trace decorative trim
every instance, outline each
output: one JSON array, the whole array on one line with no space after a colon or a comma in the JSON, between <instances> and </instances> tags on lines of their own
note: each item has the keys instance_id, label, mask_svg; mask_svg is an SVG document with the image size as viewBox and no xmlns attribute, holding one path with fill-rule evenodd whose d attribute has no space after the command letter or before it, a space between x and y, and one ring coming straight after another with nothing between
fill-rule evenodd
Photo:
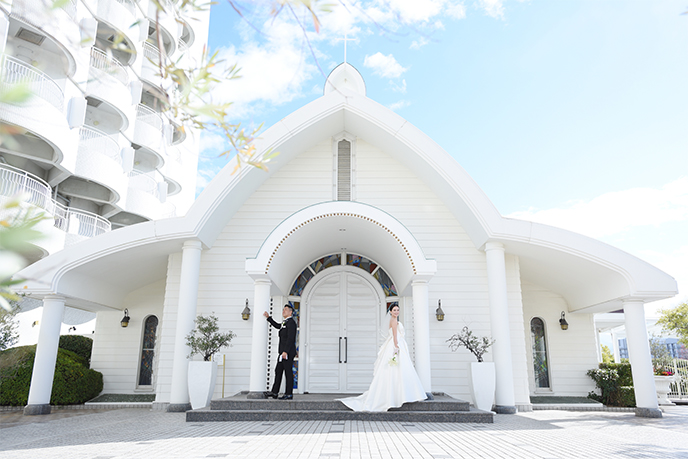
<instances>
[{"instance_id":1,"label":"decorative trim","mask_svg":"<svg viewBox=\"0 0 688 459\"><path fill-rule=\"evenodd\" d=\"M363 215L347 212L336 212L334 213L328 213L311 218L301 223L284 236L277 245L271 254L264 272L267 276L271 264L276 254L277 250L285 243L287 239L299 229L308 224L324 218L337 217L348 217L357 218L368 221L377 225L389 233L399 244L405 252L413 270L414 275L417 274L416 267L408 249L399 237L390 229L381 223L369 217Z\"/></svg>"}]
</instances>

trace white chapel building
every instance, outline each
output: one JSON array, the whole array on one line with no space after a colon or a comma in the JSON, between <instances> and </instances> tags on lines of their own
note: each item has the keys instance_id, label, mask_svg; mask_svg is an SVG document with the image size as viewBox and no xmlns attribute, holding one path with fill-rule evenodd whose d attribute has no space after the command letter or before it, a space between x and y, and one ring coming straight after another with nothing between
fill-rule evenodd
<instances>
[{"instance_id":1,"label":"white chapel building","mask_svg":"<svg viewBox=\"0 0 688 459\"><path fill-rule=\"evenodd\" d=\"M41 260L21 272L31 296L45 303L27 411L41 412L49 402L60 321L66 305L98 313L91 367L104 374L105 393L156 393L155 407L172 411L188 408L186 339L198 314L217 314L221 329L238 335L226 350L224 394L265 391L272 378L277 341L261 314L266 310L278 318L283 304L289 302L297 308L299 330L295 393L361 393L368 388L377 351L380 313L389 303L399 303L416 367L426 392L441 392L470 401L468 366L475 358L463 348L452 353L446 340L467 325L477 336L490 336L496 341L485 357L497 367L496 411L506 413L531 409L531 395L584 396L595 386L585 372L598 366L594 313L624 310L639 416L659 416L644 318L644 304L677 294L675 279L640 259L589 237L541 224L504 218L450 154L397 114L367 97L364 80L354 67L343 63L328 76L323 96L291 114L266 131L257 143L258 151L279 151L268 172L245 166L235 173L231 161L200 195L185 216L141 223L86 240ZM223 371L219 372L215 398L221 396ZM131 320L127 329L120 326L125 308ZM444 321L435 314L440 301ZM248 303L250 319L241 318ZM559 326L563 314L569 329Z\"/></svg>"}]
</instances>

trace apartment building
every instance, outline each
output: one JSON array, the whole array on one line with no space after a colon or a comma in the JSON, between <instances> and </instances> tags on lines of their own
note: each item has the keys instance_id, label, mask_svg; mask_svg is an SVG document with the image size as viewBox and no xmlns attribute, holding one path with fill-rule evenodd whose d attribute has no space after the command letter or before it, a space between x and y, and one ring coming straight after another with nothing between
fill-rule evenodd
<instances>
[{"instance_id":1,"label":"apartment building","mask_svg":"<svg viewBox=\"0 0 688 459\"><path fill-rule=\"evenodd\" d=\"M194 200L200 135L163 111L164 103L176 89L171 81L161 78L158 64L161 53L182 67L194 65L200 58L207 41L209 11L195 12L181 11L177 3L163 0L163 12L151 0L69 0L55 3L51 0L13 0L0 4L0 50L2 54L0 82L4 91L20 83L27 84L33 95L27 102L16 104L0 102L0 127L4 133L0 147L0 200L24 192L27 206L34 206L50 217L39 225L45 237L37 241L24 255L30 263L82 240L132 224L184 214Z\"/></svg>"}]
</instances>

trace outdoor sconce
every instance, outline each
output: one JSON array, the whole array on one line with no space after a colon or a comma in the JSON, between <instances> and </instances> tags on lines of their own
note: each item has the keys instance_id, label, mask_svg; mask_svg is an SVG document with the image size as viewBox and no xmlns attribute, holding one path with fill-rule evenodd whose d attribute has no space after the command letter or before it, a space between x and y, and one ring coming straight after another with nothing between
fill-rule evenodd
<instances>
[{"instance_id":1,"label":"outdoor sconce","mask_svg":"<svg viewBox=\"0 0 688 459\"><path fill-rule=\"evenodd\" d=\"M565 313L563 310L561 313L561 317L559 320L560 325L562 330L567 330L568 328L568 323L565 318Z\"/></svg>"},{"instance_id":2,"label":"outdoor sconce","mask_svg":"<svg viewBox=\"0 0 688 459\"><path fill-rule=\"evenodd\" d=\"M246 300L245 307L241 313L243 321L244 320L249 320L250 314L250 309L248 306L248 301L249 303L248 297Z\"/></svg>"},{"instance_id":3,"label":"outdoor sconce","mask_svg":"<svg viewBox=\"0 0 688 459\"><path fill-rule=\"evenodd\" d=\"M436 310L436 317L438 321L443 321L444 319L444 312L441 307L441 299L439 299L438 302L438 307Z\"/></svg>"},{"instance_id":4,"label":"outdoor sconce","mask_svg":"<svg viewBox=\"0 0 688 459\"><path fill-rule=\"evenodd\" d=\"M130 318L128 314L128 309L125 308L124 312L124 316L122 320L121 321L121 327L126 328L128 325L130 321Z\"/></svg>"}]
</instances>

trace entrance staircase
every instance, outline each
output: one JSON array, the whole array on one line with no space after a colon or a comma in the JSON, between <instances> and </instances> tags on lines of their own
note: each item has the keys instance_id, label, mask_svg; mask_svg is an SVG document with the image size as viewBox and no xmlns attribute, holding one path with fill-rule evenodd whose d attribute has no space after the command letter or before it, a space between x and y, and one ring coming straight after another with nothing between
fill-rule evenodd
<instances>
[{"instance_id":1,"label":"entrance staircase","mask_svg":"<svg viewBox=\"0 0 688 459\"><path fill-rule=\"evenodd\" d=\"M186 412L186 422L238 421L281 421L314 420L344 421L349 420L374 421L423 422L482 423L493 423L495 413L488 411L482 411L470 407L468 402L456 399L444 394L434 394L434 400L408 403L399 408L394 408L384 412L354 412L335 399L351 396L346 394L295 394L293 400L255 399L247 399L247 393L243 392L223 399L212 400L210 407Z\"/></svg>"}]
</instances>

